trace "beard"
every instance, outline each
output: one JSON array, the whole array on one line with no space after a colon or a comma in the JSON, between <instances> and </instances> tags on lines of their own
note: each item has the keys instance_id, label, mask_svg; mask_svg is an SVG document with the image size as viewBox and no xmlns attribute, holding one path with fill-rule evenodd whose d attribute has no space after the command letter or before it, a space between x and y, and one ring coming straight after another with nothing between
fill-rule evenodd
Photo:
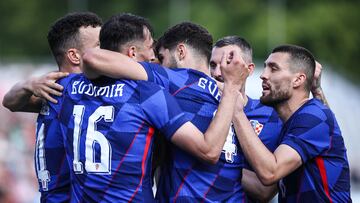
<instances>
[{"instance_id":1,"label":"beard","mask_svg":"<svg viewBox=\"0 0 360 203\"><path fill-rule=\"evenodd\" d=\"M281 87L275 87L275 90L271 90L267 95L262 95L260 98L260 102L265 105L273 107L275 107L282 103L286 102L291 97L290 93L288 89L285 90L280 88Z\"/></svg>"},{"instance_id":2,"label":"beard","mask_svg":"<svg viewBox=\"0 0 360 203\"><path fill-rule=\"evenodd\" d=\"M222 76L215 76L214 79L220 82L224 83L224 78L223 80Z\"/></svg>"},{"instance_id":3,"label":"beard","mask_svg":"<svg viewBox=\"0 0 360 203\"><path fill-rule=\"evenodd\" d=\"M167 64L165 65L169 68L175 68L179 67L177 62L174 56L172 55L170 55L169 64Z\"/></svg>"}]
</instances>

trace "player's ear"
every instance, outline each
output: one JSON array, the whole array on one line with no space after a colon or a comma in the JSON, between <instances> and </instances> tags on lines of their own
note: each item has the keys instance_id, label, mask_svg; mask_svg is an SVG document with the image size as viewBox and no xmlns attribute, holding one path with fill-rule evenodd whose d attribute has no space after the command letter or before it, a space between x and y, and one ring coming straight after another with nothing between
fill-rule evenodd
<instances>
[{"instance_id":1,"label":"player's ear","mask_svg":"<svg viewBox=\"0 0 360 203\"><path fill-rule=\"evenodd\" d=\"M253 63L251 63L247 65L249 70L250 70L249 75L250 75L254 72L255 68L255 64Z\"/></svg>"},{"instance_id":2,"label":"player's ear","mask_svg":"<svg viewBox=\"0 0 360 203\"><path fill-rule=\"evenodd\" d=\"M306 81L306 75L303 73L297 73L296 76L293 81L293 87L296 88L303 85Z\"/></svg>"},{"instance_id":3,"label":"player's ear","mask_svg":"<svg viewBox=\"0 0 360 203\"><path fill-rule=\"evenodd\" d=\"M136 46L132 45L128 47L127 50L127 56L128 56L133 59L136 58L137 54L137 50Z\"/></svg>"},{"instance_id":4,"label":"player's ear","mask_svg":"<svg viewBox=\"0 0 360 203\"><path fill-rule=\"evenodd\" d=\"M177 54L179 58L180 61L184 59L187 53L187 50L185 44L181 43L177 45L177 49L175 50L177 50Z\"/></svg>"},{"instance_id":5,"label":"player's ear","mask_svg":"<svg viewBox=\"0 0 360 203\"><path fill-rule=\"evenodd\" d=\"M66 55L66 56L71 63L77 65L79 65L81 61L81 55L79 51L80 50L78 50L74 48L71 48L67 50Z\"/></svg>"}]
</instances>

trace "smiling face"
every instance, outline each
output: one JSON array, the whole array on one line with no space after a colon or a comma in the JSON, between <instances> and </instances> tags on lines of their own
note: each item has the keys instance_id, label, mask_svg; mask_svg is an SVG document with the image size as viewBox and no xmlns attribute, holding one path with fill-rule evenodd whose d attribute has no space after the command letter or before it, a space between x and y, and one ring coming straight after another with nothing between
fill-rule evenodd
<instances>
[{"instance_id":1,"label":"smiling face","mask_svg":"<svg viewBox=\"0 0 360 203\"><path fill-rule=\"evenodd\" d=\"M280 52L272 53L267 59L264 64L264 69L262 74L260 77L262 80L262 89L263 87L262 95L260 98L261 103L270 106L276 106L286 101L291 97L292 93L292 82L294 77L294 73L289 70L289 54Z\"/></svg>"}]
</instances>

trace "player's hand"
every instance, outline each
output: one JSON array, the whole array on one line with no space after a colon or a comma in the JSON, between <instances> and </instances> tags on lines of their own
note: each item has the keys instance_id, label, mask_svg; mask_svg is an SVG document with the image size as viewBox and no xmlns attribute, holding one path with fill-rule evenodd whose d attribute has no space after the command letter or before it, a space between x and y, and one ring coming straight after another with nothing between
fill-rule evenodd
<instances>
[{"instance_id":1,"label":"player's hand","mask_svg":"<svg viewBox=\"0 0 360 203\"><path fill-rule=\"evenodd\" d=\"M223 91L224 87L224 83L217 80L215 80L216 83L221 94Z\"/></svg>"},{"instance_id":2,"label":"player's hand","mask_svg":"<svg viewBox=\"0 0 360 203\"><path fill-rule=\"evenodd\" d=\"M238 50L234 49L235 50L224 51L221 61L220 65L221 71L221 73L223 77L225 86L231 84L229 85L235 86L240 90L245 83L246 80L250 73L250 68L248 67L243 59L240 54Z\"/></svg>"},{"instance_id":3,"label":"player's hand","mask_svg":"<svg viewBox=\"0 0 360 203\"><path fill-rule=\"evenodd\" d=\"M322 90L321 85L321 77L322 69L322 65L316 61L316 64L315 71L312 83L311 90L312 93L315 94Z\"/></svg>"},{"instance_id":4,"label":"player's hand","mask_svg":"<svg viewBox=\"0 0 360 203\"><path fill-rule=\"evenodd\" d=\"M51 102L56 103L57 103L57 100L52 97L52 95L59 96L63 95L62 94L63 86L60 85L56 83L57 80L62 78L68 76L69 73L65 72L51 72L37 78L33 78L30 83L30 87L29 88L35 96L43 98Z\"/></svg>"}]
</instances>

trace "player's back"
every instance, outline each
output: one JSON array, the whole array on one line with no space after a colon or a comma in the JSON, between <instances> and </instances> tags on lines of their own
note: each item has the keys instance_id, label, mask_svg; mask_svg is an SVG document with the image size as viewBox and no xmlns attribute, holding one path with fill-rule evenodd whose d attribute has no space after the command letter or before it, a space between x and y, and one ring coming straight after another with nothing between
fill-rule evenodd
<instances>
[{"instance_id":1,"label":"player's back","mask_svg":"<svg viewBox=\"0 0 360 203\"><path fill-rule=\"evenodd\" d=\"M169 139L178 127L185 122L184 115L178 108L170 111L169 104L174 103L162 88L152 83L141 81L118 80L102 77L92 82L81 75L76 75L66 84L59 117L66 147L66 152L72 171L71 176L73 184L72 202L146 202L151 202L153 198L150 181L150 169L149 158L151 154L154 130L153 126L162 131Z\"/></svg>"}]
</instances>

